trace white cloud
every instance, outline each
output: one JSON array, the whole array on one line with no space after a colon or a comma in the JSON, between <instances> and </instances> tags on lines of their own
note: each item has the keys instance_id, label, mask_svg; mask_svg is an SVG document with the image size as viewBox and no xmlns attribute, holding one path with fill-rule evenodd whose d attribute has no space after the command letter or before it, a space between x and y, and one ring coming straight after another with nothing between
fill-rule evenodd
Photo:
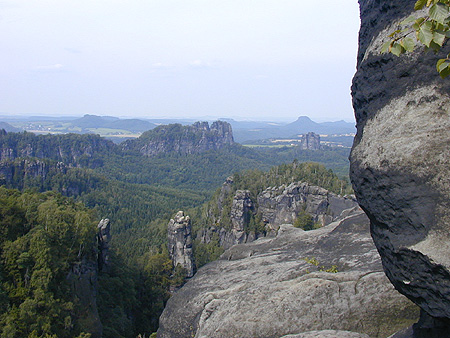
<instances>
[{"instance_id":1,"label":"white cloud","mask_svg":"<svg viewBox=\"0 0 450 338\"><path fill-rule=\"evenodd\" d=\"M61 64L56 64L52 65L47 65L43 66L39 66L35 69L42 70L58 70L63 68L64 66Z\"/></svg>"},{"instance_id":2,"label":"white cloud","mask_svg":"<svg viewBox=\"0 0 450 338\"><path fill-rule=\"evenodd\" d=\"M150 66L153 68L160 69L165 69L170 67L169 65L161 62L156 62L158 63L154 63Z\"/></svg>"},{"instance_id":3,"label":"white cloud","mask_svg":"<svg viewBox=\"0 0 450 338\"><path fill-rule=\"evenodd\" d=\"M65 70L65 66L61 64L57 63L58 64L48 65L44 65L35 67L33 70L37 72L46 73L55 73L62 72Z\"/></svg>"}]
</instances>

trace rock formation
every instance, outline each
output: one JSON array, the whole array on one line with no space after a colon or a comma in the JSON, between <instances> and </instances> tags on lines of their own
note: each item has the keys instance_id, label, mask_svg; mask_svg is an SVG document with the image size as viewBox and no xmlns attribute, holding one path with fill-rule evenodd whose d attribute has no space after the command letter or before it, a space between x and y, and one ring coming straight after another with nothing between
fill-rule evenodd
<instances>
[{"instance_id":1,"label":"rock formation","mask_svg":"<svg viewBox=\"0 0 450 338\"><path fill-rule=\"evenodd\" d=\"M361 24L357 69L352 88L353 102L357 124L357 131L351 155L351 178L358 201L370 219L372 236L381 256L385 272L396 288L422 308L421 320L414 328L414 337L450 337L450 129L449 104L450 82L441 80L436 71L436 61L446 56L450 50L448 43L438 55L423 52L423 48L400 57L380 54L381 46L398 24L413 12L414 1L406 2L401 0L379 1L360 0Z\"/></svg>"},{"instance_id":2,"label":"rock formation","mask_svg":"<svg viewBox=\"0 0 450 338\"><path fill-rule=\"evenodd\" d=\"M111 228L110 221L107 217L106 219L101 220L97 226L98 232L97 238L99 251L98 256L98 266L100 271L104 271L107 270L109 262L109 254L110 256L109 248L111 239L110 226Z\"/></svg>"},{"instance_id":3,"label":"rock formation","mask_svg":"<svg viewBox=\"0 0 450 338\"><path fill-rule=\"evenodd\" d=\"M220 149L227 145L230 145L234 143L231 125L229 123L221 121L216 121L209 126L208 122L197 122L189 126L183 126L179 124L162 125L144 133L137 140L129 140L123 143L122 148L126 150L131 149L137 150L143 155L149 157L155 156L161 153L168 153L172 152L180 154L191 154Z\"/></svg>"},{"instance_id":4,"label":"rock formation","mask_svg":"<svg viewBox=\"0 0 450 338\"><path fill-rule=\"evenodd\" d=\"M106 154L115 149L117 147L112 142L102 138L97 135L88 134L80 135L75 134L55 135L37 135L25 132L23 133L0 133L0 162L4 162L27 158L52 160L65 163L67 166L76 167L85 167L96 168L103 164L98 154Z\"/></svg>"},{"instance_id":5,"label":"rock formation","mask_svg":"<svg viewBox=\"0 0 450 338\"><path fill-rule=\"evenodd\" d=\"M303 135L302 136L301 141L299 145L300 148L306 150L319 150L320 148L320 135L317 134L313 132L309 132Z\"/></svg>"},{"instance_id":6,"label":"rock formation","mask_svg":"<svg viewBox=\"0 0 450 338\"><path fill-rule=\"evenodd\" d=\"M191 222L189 216L185 216L183 211L179 211L174 218L169 221L168 228L168 251L174 267L181 265L186 271L186 276L191 278L194 274L194 269L192 245L191 228Z\"/></svg>"},{"instance_id":7,"label":"rock formation","mask_svg":"<svg viewBox=\"0 0 450 338\"><path fill-rule=\"evenodd\" d=\"M312 215L314 222L324 226L336 220L346 210L350 210L358 206L353 196L340 196L330 192L325 189L302 182L296 182L287 186L283 185L267 189L257 196L256 201L252 201L249 190L237 190L233 196L231 208L229 212L229 219L230 227L220 227L215 224L221 222L210 211L209 216L211 225L200 234L203 242L209 242L215 233L218 234L220 245L226 249L234 245L254 241L265 234L248 231L250 215L257 215L264 223L266 235L275 235L280 225L284 223L293 223L299 214L304 211ZM223 185L217 200L217 210L226 210L226 201L232 193L233 178L229 177Z\"/></svg>"},{"instance_id":8,"label":"rock formation","mask_svg":"<svg viewBox=\"0 0 450 338\"><path fill-rule=\"evenodd\" d=\"M289 225L282 225L276 237L260 239L251 243L235 245L224 253L221 258L199 269L195 276L173 295L160 318L158 338L174 338L201 337L216 338L230 337L251 338L256 337L277 338L290 334L297 334L293 337L318 337L316 330L333 330L353 331L367 334L372 337L385 337L401 328L409 325L417 319L418 311L416 306L394 289L382 270L380 259L369 234L368 218L360 211L355 211L345 218L320 229L306 232ZM362 335L330 331L323 331L323 335L336 333L335 337L366 337Z\"/></svg>"},{"instance_id":9,"label":"rock formation","mask_svg":"<svg viewBox=\"0 0 450 338\"><path fill-rule=\"evenodd\" d=\"M283 185L276 188L268 188L258 196L258 211L261 213L263 221L266 223L269 230L276 229L280 224L287 223L293 223L299 213L303 210L312 215L315 222L319 223L323 226L328 224L337 219L344 210L351 209L357 206L355 199L350 196L343 197L330 192L323 188L300 182L296 182L287 186Z\"/></svg>"}]
</instances>

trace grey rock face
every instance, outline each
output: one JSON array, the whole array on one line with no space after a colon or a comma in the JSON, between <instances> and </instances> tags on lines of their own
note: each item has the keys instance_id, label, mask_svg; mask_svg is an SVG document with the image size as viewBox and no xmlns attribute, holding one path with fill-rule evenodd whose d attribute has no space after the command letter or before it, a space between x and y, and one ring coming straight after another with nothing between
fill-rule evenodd
<instances>
[{"instance_id":1,"label":"grey rock face","mask_svg":"<svg viewBox=\"0 0 450 338\"><path fill-rule=\"evenodd\" d=\"M299 334L284 336L280 338L368 338L370 337L368 335L354 332L347 331L327 330L322 330L320 331L312 331Z\"/></svg>"},{"instance_id":2,"label":"grey rock face","mask_svg":"<svg viewBox=\"0 0 450 338\"><path fill-rule=\"evenodd\" d=\"M94 168L102 165L101 161L93 159L95 154L102 153L107 153L112 150L115 146L112 142L104 139L97 135L36 135L30 133L26 134L18 134L13 138L9 138L7 134L0 134L0 162L13 161L17 159L32 158L43 159L64 162L67 166L76 167L88 166ZM42 146L48 141L51 146Z\"/></svg>"},{"instance_id":3,"label":"grey rock face","mask_svg":"<svg viewBox=\"0 0 450 338\"><path fill-rule=\"evenodd\" d=\"M400 57L380 54L381 45L397 24L413 12L414 3L400 0L380 1L360 0L361 24L357 71L353 81L352 91L357 127L357 131L351 155L351 178L358 202L370 218L372 236L381 256L386 274L397 289L421 307L428 315L448 322L450 317L450 130L449 104L450 82L441 80L436 71L435 62L449 53L450 48L448 44L440 54L426 53L422 50Z\"/></svg>"},{"instance_id":4,"label":"grey rock face","mask_svg":"<svg viewBox=\"0 0 450 338\"><path fill-rule=\"evenodd\" d=\"M244 230L248 224L250 213L259 214L265 223L266 235L274 236L280 225L286 223L293 223L300 212L305 211L313 216L314 221L324 226L341 217L343 212L358 207L354 196L339 196L324 189L307 183L297 182L291 184L267 189L258 195L256 203L251 200L250 192L246 190L237 190L233 199L230 215L230 229L211 226L200 235L203 242L209 242L214 234L218 234L220 243L226 250L233 245L253 241L263 236L262 234L248 233ZM217 206L220 211L224 206L224 201L231 195L233 181L230 176L222 186L217 202ZM218 223L216 218L210 214L210 220L212 224Z\"/></svg>"},{"instance_id":5,"label":"grey rock face","mask_svg":"<svg viewBox=\"0 0 450 338\"><path fill-rule=\"evenodd\" d=\"M250 213L254 211L253 203L250 197L250 192L247 190L237 190L233 199L230 215L231 225L231 231L229 234L225 234L225 236L222 241L222 245L226 248L228 248L236 244L245 243L247 239L247 235L245 231L245 227L248 223L250 217Z\"/></svg>"},{"instance_id":6,"label":"grey rock face","mask_svg":"<svg viewBox=\"0 0 450 338\"><path fill-rule=\"evenodd\" d=\"M229 217L231 225L229 229L220 228L215 226L211 226L201 235L203 242L209 242L214 234L218 234L220 245L226 249L234 245L253 241L258 237L253 233L247 233L245 228L248 225L251 213L255 213L255 207L253 202L250 197L250 192L247 190L237 190L233 198ZM232 178L229 177L223 185L217 202L219 208L223 208L224 201L231 193ZM211 217L212 224L217 221L214 217Z\"/></svg>"},{"instance_id":7,"label":"grey rock face","mask_svg":"<svg viewBox=\"0 0 450 338\"><path fill-rule=\"evenodd\" d=\"M357 207L356 200L351 196L342 197L330 192L323 188L311 185L307 183L298 182L293 183L288 186L284 185L276 188L268 188L258 196L259 211L264 221L267 225L268 230L276 230L282 223L293 223L299 213L304 210L313 216L315 222L319 222L323 226L328 224L337 219L344 210Z\"/></svg>"},{"instance_id":8,"label":"grey rock face","mask_svg":"<svg viewBox=\"0 0 450 338\"><path fill-rule=\"evenodd\" d=\"M160 319L159 338L207 337L211 338L228 337L251 338L257 337L274 338L316 330L345 330L365 333L372 337L385 337L403 327L410 325L417 317L417 307L395 290L384 274L378 254L370 237L367 217L360 210L337 223L315 230L306 232L288 225L281 225L277 237L260 239L251 243L235 245L224 253L219 260L208 264L199 270L196 275L171 297ZM327 272L334 264L337 268L337 273Z\"/></svg>"},{"instance_id":9,"label":"grey rock face","mask_svg":"<svg viewBox=\"0 0 450 338\"><path fill-rule=\"evenodd\" d=\"M174 218L169 221L168 228L168 251L174 267L180 265L185 268L187 277L192 277L194 273L193 254L192 248L191 225L190 218L189 216L185 216L183 211L179 211Z\"/></svg>"},{"instance_id":10,"label":"grey rock face","mask_svg":"<svg viewBox=\"0 0 450 338\"><path fill-rule=\"evenodd\" d=\"M303 135L299 146L301 149L308 150L319 150L320 148L320 135L313 133L315 132L310 132Z\"/></svg>"},{"instance_id":11,"label":"grey rock face","mask_svg":"<svg viewBox=\"0 0 450 338\"><path fill-rule=\"evenodd\" d=\"M109 248L111 239L110 226L111 228L110 220L106 218L101 220L97 226L98 231L97 240L99 250L98 259L98 266L100 271L108 269L109 259Z\"/></svg>"},{"instance_id":12,"label":"grey rock face","mask_svg":"<svg viewBox=\"0 0 450 338\"><path fill-rule=\"evenodd\" d=\"M208 122L197 122L190 126L172 125L164 126L160 126L149 132L151 136L145 140L143 145L139 149L144 156L152 157L162 153L174 152L182 154L191 154L220 149L227 145L233 144L234 142L231 125L229 123L221 121L216 121L209 126ZM124 148L130 147L135 141L124 142Z\"/></svg>"}]
</instances>

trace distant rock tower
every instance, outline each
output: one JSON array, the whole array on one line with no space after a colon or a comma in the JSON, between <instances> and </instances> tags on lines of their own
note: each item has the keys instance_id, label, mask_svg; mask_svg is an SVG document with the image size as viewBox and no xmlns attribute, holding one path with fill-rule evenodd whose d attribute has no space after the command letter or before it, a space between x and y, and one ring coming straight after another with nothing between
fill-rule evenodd
<instances>
[{"instance_id":1,"label":"distant rock tower","mask_svg":"<svg viewBox=\"0 0 450 338\"><path fill-rule=\"evenodd\" d=\"M175 268L179 264L186 269L186 276L191 278L194 274L193 252L192 248L191 225L190 216L185 216L183 211L179 211L174 218L169 221L168 226L168 248L169 254Z\"/></svg>"},{"instance_id":2,"label":"distant rock tower","mask_svg":"<svg viewBox=\"0 0 450 338\"><path fill-rule=\"evenodd\" d=\"M111 238L110 227L111 227L110 220L107 218L101 220L97 226L98 232L98 247L99 251L98 258L98 267L101 272L107 269L109 261L109 246Z\"/></svg>"},{"instance_id":3,"label":"distant rock tower","mask_svg":"<svg viewBox=\"0 0 450 338\"><path fill-rule=\"evenodd\" d=\"M313 132L309 132L309 133L303 135L301 141L300 145L301 149L308 150L319 150L320 148L320 136L317 134Z\"/></svg>"}]
</instances>

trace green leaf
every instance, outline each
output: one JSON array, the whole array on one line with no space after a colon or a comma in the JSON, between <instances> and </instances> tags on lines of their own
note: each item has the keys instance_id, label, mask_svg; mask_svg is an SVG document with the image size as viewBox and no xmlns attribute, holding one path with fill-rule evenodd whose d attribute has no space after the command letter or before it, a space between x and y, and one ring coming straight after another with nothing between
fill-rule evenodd
<instances>
[{"instance_id":1,"label":"green leaf","mask_svg":"<svg viewBox=\"0 0 450 338\"><path fill-rule=\"evenodd\" d=\"M447 69L450 64L450 63L445 61L439 65L438 68L438 72L440 72L440 73L445 70L446 67Z\"/></svg>"},{"instance_id":2,"label":"green leaf","mask_svg":"<svg viewBox=\"0 0 450 338\"><path fill-rule=\"evenodd\" d=\"M391 45L391 41L389 41L385 42L382 46L381 51L382 54L389 52L389 49Z\"/></svg>"},{"instance_id":3,"label":"green leaf","mask_svg":"<svg viewBox=\"0 0 450 338\"><path fill-rule=\"evenodd\" d=\"M441 67L442 70L438 72L441 77L443 79L450 75L450 66L449 68L450 63L446 63L447 65L446 67L442 67L442 64Z\"/></svg>"},{"instance_id":4,"label":"green leaf","mask_svg":"<svg viewBox=\"0 0 450 338\"><path fill-rule=\"evenodd\" d=\"M436 30L433 34L433 41L441 47L442 47L443 44L446 38L446 35L441 33L437 31Z\"/></svg>"},{"instance_id":5,"label":"green leaf","mask_svg":"<svg viewBox=\"0 0 450 338\"><path fill-rule=\"evenodd\" d=\"M427 2L427 0L420 0L416 1L414 8L415 10L419 10L423 8Z\"/></svg>"},{"instance_id":6,"label":"green leaf","mask_svg":"<svg viewBox=\"0 0 450 338\"><path fill-rule=\"evenodd\" d=\"M398 43L394 43L390 51L393 54L397 56L400 56L403 52L404 54L405 49Z\"/></svg>"},{"instance_id":7,"label":"green leaf","mask_svg":"<svg viewBox=\"0 0 450 338\"><path fill-rule=\"evenodd\" d=\"M420 27L417 38L422 42L425 46L430 47L430 44L433 38L432 25L430 22L426 22Z\"/></svg>"},{"instance_id":8,"label":"green leaf","mask_svg":"<svg viewBox=\"0 0 450 338\"><path fill-rule=\"evenodd\" d=\"M441 46L436 43L433 41L431 41L430 44L429 48L433 50L435 53L439 52L439 51L441 47Z\"/></svg>"},{"instance_id":9,"label":"green leaf","mask_svg":"<svg viewBox=\"0 0 450 338\"><path fill-rule=\"evenodd\" d=\"M441 3L435 3L429 10L429 15L432 20L434 20L439 23L443 24L449 15L449 6Z\"/></svg>"},{"instance_id":10,"label":"green leaf","mask_svg":"<svg viewBox=\"0 0 450 338\"><path fill-rule=\"evenodd\" d=\"M436 67L438 72L440 72L440 67L443 63L447 61L447 59L439 59L437 62Z\"/></svg>"},{"instance_id":11,"label":"green leaf","mask_svg":"<svg viewBox=\"0 0 450 338\"><path fill-rule=\"evenodd\" d=\"M422 18L418 18L414 24L412 26L413 29L417 31L417 29L418 31L421 25L424 21L426 19Z\"/></svg>"},{"instance_id":12,"label":"green leaf","mask_svg":"<svg viewBox=\"0 0 450 338\"><path fill-rule=\"evenodd\" d=\"M406 51L410 52L414 50L415 46L415 42L414 39L410 38L411 37L407 37L402 40L402 45Z\"/></svg>"}]
</instances>

